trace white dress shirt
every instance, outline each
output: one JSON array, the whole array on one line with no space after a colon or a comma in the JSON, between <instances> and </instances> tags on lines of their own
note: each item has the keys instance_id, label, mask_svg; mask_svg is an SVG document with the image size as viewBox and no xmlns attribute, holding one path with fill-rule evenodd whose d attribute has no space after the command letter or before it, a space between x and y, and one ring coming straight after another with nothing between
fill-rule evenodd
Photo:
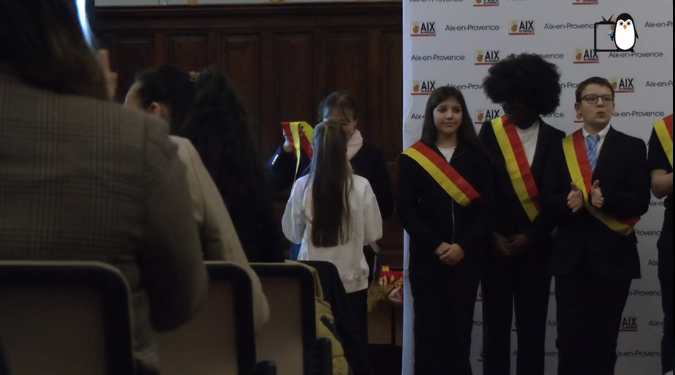
<instances>
[{"instance_id":1,"label":"white dress shirt","mask_svg":"<svg viewBox=\"0 0 675 375\"><path fill-rule=\"evenodd\" d=\"M327 261L333 263L338 270L342 282L347 293L351 293L367 289L368 283L369 268L362 248L382 238L382 220L377 201L372 189L367 179L356 175L351 176L353 180L348 200L350 208L351 224L351 232L347 242L331 248L323 248L314 245L311 240L313 207L312 188L312 182L307 175L298 179L293 189L282 218L282 230L287 239L293 243L301 243L298 260L310 260Z\"/></svg>"},{"instance_id":2,"label":"white dress shirt","mask_svg":"<svg viewBox=\"0 0 675 375\"><path fill-rule=\"evenodd\" d=\"M439 148L439 150L443 155L445 159L446 159L449 163L456 149L456 147L451 147L449 148Z\"/></svg>"},{"instance_id":3,"label":"white dress shirt","mask_svg":"<svg viewBox=\"0 0 675 375\"><path fill-rule=\"evenodd\" d=\"M522 129L518 127L516 127L519 137L521 141L527 157L528 162L530 166L532 165L534 156L535 156L538 138L540 126L538 119L532 126L526 129Z\"/></svg>"}]
</instances>

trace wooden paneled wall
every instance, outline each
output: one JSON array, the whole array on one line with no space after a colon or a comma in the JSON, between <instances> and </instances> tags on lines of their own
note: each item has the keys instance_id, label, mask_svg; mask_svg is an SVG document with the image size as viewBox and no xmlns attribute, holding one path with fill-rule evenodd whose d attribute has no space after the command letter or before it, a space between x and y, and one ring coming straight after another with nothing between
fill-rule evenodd
<instances>
[{"instance_id":1,"label":"wooden paneled wall","mask_svg":"<svg viewBox=\"0 0 675 375\"><path fill-rule=\"evenodd\" d=\"M382 147L389 163L393 185L396 179L395 161L402 147L402 7L400 2L383 2L375 3L356 2L352 3L275 4L162 7L97 7L97 32L102 46L110 49L112 67L120 76L118 99L122 101L138 70L164 64L173 64L189 70L200 70L206 67L221 69L227 73L237 87L254 119L254 132L264 157L270 157L282 142L281 121L317 121L316 109L320 101L333 90L343 89L352 92L364 109L358 125L366 140ZM396 217L386 223L383 241L386 264L401 266L403 242L402 229ZM276 211L281 215L288 193L275 196Z\"/></svg>"}]
</instances>

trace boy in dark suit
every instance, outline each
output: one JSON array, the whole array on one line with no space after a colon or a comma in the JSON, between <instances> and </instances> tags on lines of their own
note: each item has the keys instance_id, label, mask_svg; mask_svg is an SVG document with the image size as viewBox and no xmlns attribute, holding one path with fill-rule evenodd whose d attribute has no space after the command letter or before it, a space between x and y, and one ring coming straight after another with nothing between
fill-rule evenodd
<instances>
[{"instance_id":1,"label":"boy in dark suit","mask_svg":"<svg viewBox=\"0 0 675 375\"><path fill-rule=\"evenodd\" d=\"M551 270L555 278L559 359L558 375L613 375L617 357L616 346L623 312L632 280L640 278L640 263L634 226L648 210L651 196L649 170L646 159L646 146L643 141L615 130L610 125L613 112L615 95L612 84L604 78L592 77L579 84L575 94L575 110L584 122L583 128L566 137L555 149L545 175L544 190L544 210L554 214L557 227L551 255Z\"/></svg>"},{"instance_id":2,"label":"boy in dark suit","mask_svg":"<svg viewBox=\"0 0 675 375\"><path fill-rule=\"evenodd\" d=\"M657 199L665 199L665 212L661 235L657 243L658 253L658 274L661 285L662 297L662 303L664 314L664 329L661 347L662 351L662 375L673 371L673 366L673 240L673 114L654 123L651 137L649 143L648 160L652 178L652 192Z\"/></svg>"},{"instance_id":3,"label":"boy in dark suit","mask_svg":"<svg viewBox=\"0 0 675 375\"><path fill-rule=\"evenodd\" d=\"M522 54L517 56L512 55L491 67L483 83L485 92L492 102L502 104L506 115L484 122L479 135L490 153L496 166L497 185L497 227L493 235L493 248L485 258L482 276L483 308L483 375L510 375L512 316L515 308L518 342L517 375L544 375L546 326L551 278L548 268L552 228L541 211L539 191L542 187L544 170L551 149L565 138L565 133L547 124L541 117L552 113L559 107L561 91L557 66L534 54Z\"/></svg>"}]
</instances>

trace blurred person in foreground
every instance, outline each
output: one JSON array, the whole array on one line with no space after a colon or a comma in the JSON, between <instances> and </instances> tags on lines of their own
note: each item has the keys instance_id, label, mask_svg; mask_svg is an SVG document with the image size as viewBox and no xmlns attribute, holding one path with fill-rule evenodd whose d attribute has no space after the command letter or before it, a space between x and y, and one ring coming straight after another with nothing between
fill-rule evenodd
<instances>
[{"instance_id":1,"label":"blurred person in foreground","mask_svg":"<svg viewBox=\"0 0 675 375\"><path fill-rule=\"evenodd\" d=\"M207 279L197 227L192 216L192 207L183 164L179 158L176 145L168 138L168 126L159 118L123 108L110 102L104 74L91 49L86 43L74 0L55 0L47 2L7 0L0 2L0 211L0 260L89 260L106 262L115 266L126 276L132 295L134 334L134 350L139 374L158 374L158 361L150 330L168 331L179 327L193 316L207 293Z\"/></svg>"}]
</instances>

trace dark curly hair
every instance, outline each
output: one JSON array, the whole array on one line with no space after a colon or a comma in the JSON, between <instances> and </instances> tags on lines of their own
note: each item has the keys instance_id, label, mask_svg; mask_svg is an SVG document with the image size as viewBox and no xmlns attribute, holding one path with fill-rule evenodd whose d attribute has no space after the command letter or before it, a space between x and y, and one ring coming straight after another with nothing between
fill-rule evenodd
<instances>
[{"instance_id":1,"label":"dark curly hair","mask_svg":"<svg viewBox=\"0 0 675 375\"><path fill-rule=\"evenodd\" d=\"M505 104L517 101L538 115L548 115L553 113L560 105L561 88L560 83L560 74L556 65L547 61L537 54L523 53L518 55L512 54L503 60L492 66L488 71L488 76L483 79L483 88L486 95L492 102L499 104Z\"/></svg>"}]
</instances>

